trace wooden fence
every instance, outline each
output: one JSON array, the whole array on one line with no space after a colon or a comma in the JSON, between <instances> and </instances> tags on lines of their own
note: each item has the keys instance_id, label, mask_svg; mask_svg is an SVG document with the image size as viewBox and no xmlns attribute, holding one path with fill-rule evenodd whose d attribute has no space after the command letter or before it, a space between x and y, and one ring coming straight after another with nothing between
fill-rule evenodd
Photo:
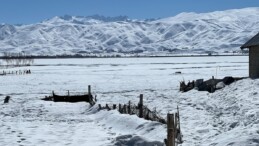
<instances>
[{"instance_id":1,"label":"wooden fence","mask_svg":"<svg viewBox=\"0 0 259 146\"><path fill-rule=\"evenodd\" d=\"M166 120L159 116L156 111L153 111L148 108L148 107L143 105L143 94L140 95L140 100L138 104L139 105L132 104L130 100L128 103L129 104L113 104L111 105L107 104L104 106L103 106L100 104L98 104L99 108L99 110L107 109L108 110L118 110L121 114L125 114L136 115L141 118L143 118L147 120L155 121L159 122L163 124L166 124Z\"/></svg>"},{"instance_id":2,"label":"wooden fence","mask_svg":"<svg viewBox=\"0 0 259 146\"><path fill-rule=\"evenodd\" d=\"M175 113L168 113L167 116L167 139L164 140L164 141L166 145L167 146L177 146L179 144L183 143L181 130L180 123L180 118L179 109L177 106L177 112Z\"/></svg>"},{"instance_id":3,"label":"wooden fence","mask_svg":"<svg viewBox=\"0 0 259 146\"><path fill-rule=\"evenodd\" d=\"M168 113L167 115L167 119L165 119L158 115L158 114L155 109L154 111L153 111L143 104L143 94L140 94L139 98L139 102L138 105L132 104L129 100L128 104L106 104L103 106L100 104L98 104L99 110L103 110L105 109L109 111L110 110L117 110L122 114L136 115L140 118L144 118L146 120L156 121L167 125L167 139L164 139L166 146L177 146L177 144L181 144L183 142L182 137L180 125L180 115L178 106L177 108L177 112L175 113ZM89 84L88 89L88 94L84 95L70 95L69 91L68 90L68 94L63 96L57 95L56 95L53 90L52 95L53 96L47 96L41 100L48 100L58 102L77 102L84 101L89 102L92 107L97 101L97 98L93 99L93 97L91 93L91 87Z\"/></svg>"},{"instance_id":4,"label":"wooden fence","mask_svg":"<svg viewBox=\"0 0 259 146\"><path fill-rule=\"evenodd\" d=\"M30 69L28 70L22 70L10 71L6 71L4 70L0 72L1 77L2 76L9 75L20 75L31 74L31 70Z\"/></svg>"},{"instance_id":5,"label":"wooden fence","mask_svg":"<svg viewBox=\"0 0 259 146\"><path fill-rule=\"evenodd\" d=\"M96 100L97 102L96 96L94 99L91 92L91 87L89 84L88 89L88 94L80 95L71 95L68 89L67 95L58 95L54 93L56 92L52 91L52 95L50 96L44 96L46 97L41 99L46 101L63 102L88 102L91 106L95 105Z\"/></svg>"},{"instance_id":6,"label":"wooden fence","mask_svg":"<svg viewBox=\"0 0 259 146\"><path fill-rule=\"evenodd\" d=\"M167 116L167 120L158 115L159 114L155 111L151 111L147 106L144 106L143 101L143 94L140 94L140 99L138 105L136 105L132 104L129 100L128 104L107 104L103 106L100 104L98 104L99 110L103 110L105 109L109 111L110 110L117 110L122 114L136 115L140 118L143 118L147 120L155 121L159 122L163 124L167 124L167 139L164 140L166 146L175 146L182 143L182 136L180 128L180 118L179 109L177 106L177 112L175 113L168 113Z\"/></svg>"},{"instance_id":7,"label":"wooden fence","mask_svg":"<svg viewBox=\"0 0 259 146\"><path fill-rule=\"evenodd\" d=\"M195 88L199 91L207 91L211 93L213 93L217 90L222 88L226 85L229 85L234 82L240 80L245 79L245 77L233 77L229 76L225 77L222 79L215 79L213 75L212 78L208 80L204 81L203 79L199 79L195 81L190 82L190 80L186 85L185 81L180 82L180 88L179 90L183 92L187 92ZM219 85L217 88L217 84L221 82L224 86L221 85L221 88Z\"/></svg>"}]
</instances>

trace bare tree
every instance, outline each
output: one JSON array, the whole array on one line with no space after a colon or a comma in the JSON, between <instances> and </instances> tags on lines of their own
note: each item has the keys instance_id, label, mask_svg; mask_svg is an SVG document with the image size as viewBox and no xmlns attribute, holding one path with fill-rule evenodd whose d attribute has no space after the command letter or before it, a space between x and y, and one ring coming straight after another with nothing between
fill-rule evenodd
<instances>
[{"instance_id":1,"label":"bare tree","mask_svg":"<svg viewBox=\"0 0 259 146\"><path fill-rule=\"evenodd\" d=\"M23 53L16 53L4 52L3 55L3 61L6 62L7 66L28 66L34 63L34 61L33 57L27 54Z\"/></svg>"}]
</instances>

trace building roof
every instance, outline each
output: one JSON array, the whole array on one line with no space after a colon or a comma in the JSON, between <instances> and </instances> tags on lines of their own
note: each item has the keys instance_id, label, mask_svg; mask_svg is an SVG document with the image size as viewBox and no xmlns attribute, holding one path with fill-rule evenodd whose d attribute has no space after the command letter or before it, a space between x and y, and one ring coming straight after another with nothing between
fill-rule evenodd
<instances>
[{"instance_id":1,"label":"building roof","mask_svg":"<svg viewBox=\"0 0 259 146\"><path fill-rule=\"evenodd\" d=\"M255 46L259 46L259 33L257 34L249 40L243 45L240 47L241 49L248 48Z\"/></svg>"}]
</instances>

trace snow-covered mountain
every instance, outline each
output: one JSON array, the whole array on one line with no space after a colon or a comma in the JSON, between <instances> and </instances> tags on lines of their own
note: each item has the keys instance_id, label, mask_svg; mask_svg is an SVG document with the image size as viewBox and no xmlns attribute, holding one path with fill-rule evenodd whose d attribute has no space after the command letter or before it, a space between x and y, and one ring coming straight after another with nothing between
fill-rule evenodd
<instances>
[{"instance_id":1,"label":"snow-covered mountain","mask_svg":"<svg viewBox=\"0 0 259 146\"><path fill-rule=\"evenodd\" d=\"M70 16L66 15L61 17L56 17L39 23L26 25L19 25L0 24L0 52L25 52L36 55L45 55L87 53L109 53L113 52L126 53L132 53L149 52L153 53L162 52L181 53L185 52L194 53L202 53L210 51L219 52L239 50L239 47L259 31L259 8L247 8L243 9L238 9L223 11L219 11L208 13L182 13L173 17L155 20L131 20L124 16L114 17L105 17L96 15L87 17L77 16Z\"/></svg>"}]
</instances>

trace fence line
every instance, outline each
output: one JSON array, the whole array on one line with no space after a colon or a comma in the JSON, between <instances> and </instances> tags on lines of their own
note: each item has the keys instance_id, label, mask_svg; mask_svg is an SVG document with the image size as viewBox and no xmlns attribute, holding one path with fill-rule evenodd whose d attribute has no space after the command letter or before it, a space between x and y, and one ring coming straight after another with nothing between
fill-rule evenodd
<instances>
[{"instance_id":1,"label":"fence line","mask_svg":"<svg viewBox=\"0 0 259 146\"><path fill-rule=\"evenodd\" d=\"M167 139L164 139L165 145L168 146L177 146L177 144L181 144L183 142L182 137L180 123L180 115L178 106L177 108L177 112L175 113L168 113L167 115L167 119L165 119L158 115L158 114L155 109L154 111L153 111L143 104L143 94L140 94L139 98L139 102L137 105L133 104L129 100L128 104L105 104L103 107L100 103L98 106L99 110L103 110L105 109L109 111L110 110L118 110L119 113L123 114L136 115L140 118L142 118L146 120L156 121L160 123L168 125L167 126ZM89 84L88 89L88 94L84 95L71 95L68 89L67 93L68 94L64 96L56 95L53 90L52 96L46 96L46 97L41 100L49 100L57 102L77 102L84 101L89 102L91 106L95 105L97 101L96 96L95 99L94 99L91 93L91 87Z\"/></svg>"},{"instance_id":2,"label":"fence line","mask_svg":"<svg viewBox=\"0 0 259 146\"><path fill-rule=\"evenodd\" d=\"M130 100L128 103L129 104L105 104L105 106L103 106L100 104L98 104L99 110L103 110L105 109L109 111L110 110L117 110L122 114L136 115L140 118L143 118L147 120L155 121L159 122L163 124L167 124L167 139L164 139L166 146L177 146L177 144L179 144L183 143L181 131L180 126L180 115L178 106L177 108L177 112L172 114L173 113L168 113L167 116L167 120L166 120L157 114L156 110L154 111L150 110L148 107L143 105L143 94L140 94L140 100L138 104L139 105L132 104Z\"/></svg>"}]
</instances>

